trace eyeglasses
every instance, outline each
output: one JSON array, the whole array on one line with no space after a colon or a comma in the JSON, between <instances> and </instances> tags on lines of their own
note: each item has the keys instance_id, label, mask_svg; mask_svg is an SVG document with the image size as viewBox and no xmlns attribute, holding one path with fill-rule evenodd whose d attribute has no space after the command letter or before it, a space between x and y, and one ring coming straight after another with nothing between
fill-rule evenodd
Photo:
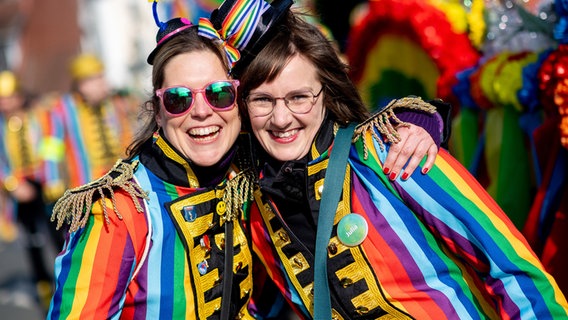
<instances>
[{"instance_id":1,"label":"eyeglasses","mask_svg":"<svg viewBox=\"0 0 568 320\"><path fill-rule=\"evenodd\" d=\"M283 97L274 97L270 95L262 93L254 94L249 95L246 99L246 103L249 111L253 116L261 117L271 114L276 104L277 100L284 100L285 105L292 113L299 114L305 114L311 111L313 106L324 89L323 85L319 92L315 94L308 90L299 90L290 92Z\"/></svg>"},{"instance_id":2,"label":"eyeglasses","mask_svg":"<svg viewBox=\"0 0 568 320\"><path fill-rule=\"evenodd\" d=\"M207 103L214 111L227 111L232 109L235 105L237 93L237 88L239 85L239 80L222 80L220 81L214 81L207 84L202 88L198 89L193 89L183 86L176 86L158 89L155 93L161 100L166 112L171 116L180 116L188 112L194 104L197 93L203 93Z\"/></svg>"}]
</instances>

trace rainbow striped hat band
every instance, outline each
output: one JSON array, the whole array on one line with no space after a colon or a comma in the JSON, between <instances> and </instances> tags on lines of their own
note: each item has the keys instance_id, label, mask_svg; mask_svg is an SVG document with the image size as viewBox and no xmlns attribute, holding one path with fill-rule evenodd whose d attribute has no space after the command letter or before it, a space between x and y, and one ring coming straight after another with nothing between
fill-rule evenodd
<instances>
[{"instance_id":1,"label":"rainbow striped hat band","mask_svg":"<svg viewBox=\"0 0 568 320\"><path fill-rule=\"evenodd\" d=\"M234 77L238 77L243 69L248 65L266 44L270 38L274 35L278 26L293 3L293 0L274 0L269 4L262 0L225 0L218 9L214 10L211 14L210 20L214 29L226 32L229 40L233 47L240 52L240 58L232 66L231 73Z\"/></svg>"},{"instance_id":2,"label":"rainbow striped hat band","mask_svg":"<svg viewBox=\"0 0 568 320\"><path fill-rule=\"evenodd\" d=\"M239 76L241 70L250 63L276 31L276 27L293 4L293 0L276 0L269 4L262 0L225 0L220 6L211 13L210 19L200 18L198 26L199 35L219 41L223 44L229 63L229 67L233 76ZM158 0L154 0L154 17L160 29L156 37L157 45L148 58L148 63L152 64L155 54L163 43L179 32L193 25L188 20L180 18L174 18L165 23L159 22L156 10L156 5Z\"/></svg>"}]
</instances>

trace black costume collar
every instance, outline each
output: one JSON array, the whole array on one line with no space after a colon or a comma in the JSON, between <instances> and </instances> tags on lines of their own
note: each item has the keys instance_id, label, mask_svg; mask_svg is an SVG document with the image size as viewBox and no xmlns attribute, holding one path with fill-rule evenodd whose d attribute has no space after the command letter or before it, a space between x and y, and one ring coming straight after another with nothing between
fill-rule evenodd
<instances>
[{"instance_id":1,"label":"black costume collar","mask_svg":"<svg viewBox=\"0 0 568 320\"><path fill-rule=\"evenodd\" d=\"M230 167L237 149L237 144L235 143L223 158L213 166L205 167L198 166L178 152L164 136L158 131L154 136L146 141L143 146L140 155L140 160L147 168L161 179L177 186L190 187L206 187L216 185L222 181Z\"/></svg>"}]
</instances>

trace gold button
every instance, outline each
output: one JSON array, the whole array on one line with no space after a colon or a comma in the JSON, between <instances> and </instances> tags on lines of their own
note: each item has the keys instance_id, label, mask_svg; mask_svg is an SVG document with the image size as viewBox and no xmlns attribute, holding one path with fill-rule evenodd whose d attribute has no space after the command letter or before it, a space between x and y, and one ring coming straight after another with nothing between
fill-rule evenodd
<instances>
[{"instance_id":1,"label":"gold button","mask_svg":"<svg viewBox=\"0 0 568 320\"><path fill-rule=\"evenodd\" d=\"M333 243L330 243L328 247L328 251L331 255L335 255L336 254L338 250L336 244L332 242Z\"/></svg>"},{"instance_id":2,"label":"gold button","mask_svg":"<svg viewBox=\"0 0 568 320\"><path fill-rule=\"evenodd\" d=\"M11 192L15 191L18 188L19 184L19 180L15 177L16 176L10 175L6 177L3 184L6 191Z\"/></svg>"},{"instance_id":3,"label":"gold button","mask_svg":"<svg viewBox=\"0 0 568 320\"><path fill-rule=\"evenodd\" d=\"M353 283L352 279L348 278L342 278L340 281L341 285L345 288L353 284Z\"/></svg>"},{"instance_id":4,"label":"gold button","mask_svg":"<svg viewBox=\"0 0 568 320\"><path fill-rule=\"evenodd\" d=\"M323 192L323 185L320 185L318 188L318 192L320 196Z\"/></svg>"},{"instance_id":5,"label":"gold button","mask_svg":"<svg viewBox=\"0 0 568 320\"><path fill-rule=\"evenodd\" d=\"M280 239L284 242L288 242L289 240L289 238L286 232L282 231L278 232L278 235Z\"/></svg>"},{"instance_id":6,"label":"gold button","mask_svg":"<svg viewBox=\"0 0 568 320\"><path fill-rule=\"evenodd\" d=\"M302 261L296 257L294 259L293 257L293 262L296 267L300 269L302 269L303 265Z\"/></svg>"},{"instance_id":7,"label":"gold button","mask_svg":"<svg viewBox=\"0 0 568 320\"><path fill-rule=\"evenodd\" d=\"M222 215L224 215L226 211L226 205L224 201L219 201L216 206L216 210L217 214Z\"/></svg>"},{"instance_id":8,"label":"gold button","mask_svg":"<svg viewBox=\"0 0 568 320\"><path fill-rule=\"evenodd\" d=\"M21 118L17 116L13 116L9 118L8 123L8 129L12 132L19 132L21 129L23 125L23 122Z\"/></svg>"},{"instance_id":9,"label":"gold button","mask_svg":"<svg viewBox=\"0 0 568 320\"><path fill-rule=\"evenodd\" d=\"M336 310L332 308L332 320L337 320L342 319L338 312Z\"/></svg>"},{"instance_id":10,"label":"gold button","mask_svg":"<svg viewBox=\"0 0 568 320\"><path fill-rule=\"evenodd\" d=\"M361 315L363 314L367 314L369 311L368 307L360 306L356 308L356 312Z\"/></svg>"}]
</instances>

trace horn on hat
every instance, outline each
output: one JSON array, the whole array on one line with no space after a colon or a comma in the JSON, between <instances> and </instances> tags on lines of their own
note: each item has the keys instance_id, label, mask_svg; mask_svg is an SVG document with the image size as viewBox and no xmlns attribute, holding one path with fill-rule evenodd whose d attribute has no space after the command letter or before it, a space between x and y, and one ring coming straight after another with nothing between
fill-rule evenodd
<instances>
[{"instance_id":1,"label":"horn on hat","mask_svg":"<svg viewBox=\"0 0 568 320\"><path fill-rule=\"evenodd\" d=\"M195 26L188 19L184 18L177 17L171 19L166 22L161 22L158 17L157 6L158 0L154 0L153 5L153 14L156 24L159 28L156 37L156 46L149 55L147 59L147 64L153 65L153 61L157 52L165 42L170 39L175 35L180 32L190 27Z\"/></svg>"}]
</instances>

